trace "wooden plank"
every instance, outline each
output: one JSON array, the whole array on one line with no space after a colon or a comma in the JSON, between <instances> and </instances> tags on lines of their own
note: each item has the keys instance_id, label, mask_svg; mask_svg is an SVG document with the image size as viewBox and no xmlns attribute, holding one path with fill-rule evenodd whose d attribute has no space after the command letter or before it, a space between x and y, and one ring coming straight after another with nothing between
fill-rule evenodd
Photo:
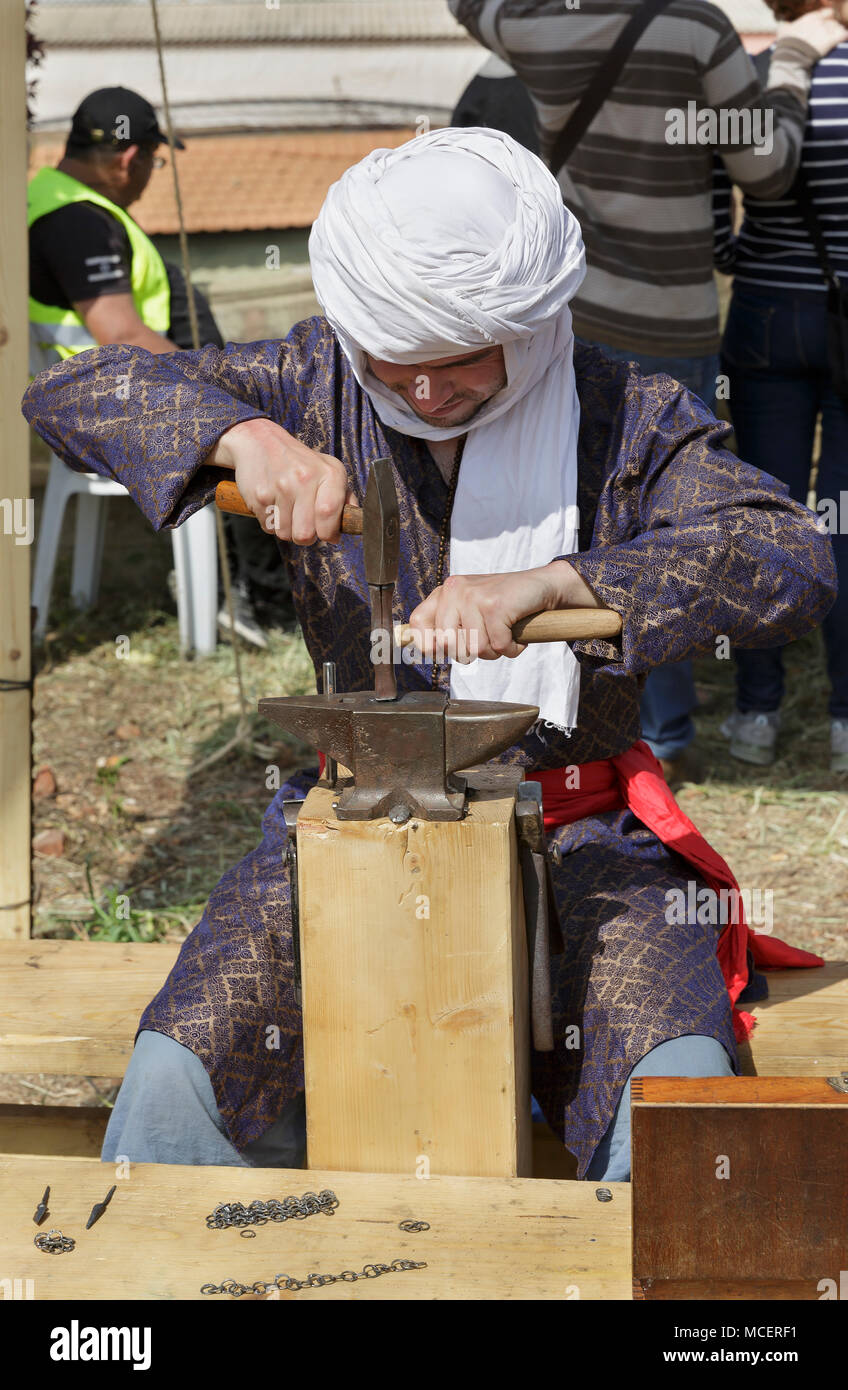
<instances>
[{"instance_id":1,"label":"wooden plank","mask_svg":"<svg viewBox=\"0 0 848 1390\"><path fill-rule=\"evenodd\" d=\"M78 942L43 940L27 942L0 942L0 1072L47 1073L110 1077L122 1076L129 1059L140 1014L159 989L179 953L174 944Z\"/></svg>"},{"instance_id":2,"label":"wooden plank","mask_svg":"<svg viewBox=\"0 0 848 1390\"><path fill-rule=\"evenodd\" d=\"M632 1082L632 1167L634 1296L647 1299L820 1298L822 1279L840 1280L840 1271L848 1268L848 1185L845 1180L848 1145L848 1100L820 1078L802 1084L799 1080L728 1078L674 1082L645 1077ZM721 1103L719 1096L735 1093L736 1104ZM812 1098L803 1099L804 1088L813 1088ZM689 1104L680 1098L689 1091Z\"/></svg>"},{"instance_id":3,"label":"wooden plank","mask_svg":"<svg viewBox=\"0 0 848 1390\"><path fill-rule=\"evenodd\" d=\"M0 1104L0 1154L38 1154L96 1158L100 1154L110 1112L106 1106L70 1106L11 1104ZM532 1133L533 1155L533 1174L535 1178L576 1180L576 1159L560 1142L546 1124L534 1123Z\"/></svg>"},{"instance_id":4,"label":"wooden plank","mask_svg":"<svg viewBox=\"0 0 848 1390\"><path fill-rule=\"evenodd\" d=\"M110 1112L106 1106L71 1106L8 1104L0 1104L0 1153L56 1155L94 1158L99 1156Z\"/></svg>"},{"instance_id":5,"label":"wooden plank","mask_svg":"<svg viewBox=\"0 0 848 1390\"><path fill-rule=\"evenodd\" d=\"M165 978L179 952L176 945L101 943L51 940L0 942L0 1073L14 1071L120 1076L131 1053L134 1031L138 1018ZM848 963L832 963L810 970L770 972L771 999L751 1010L759 1020L750 1045L740 1049L740 1059L747 1074L817 1076L834 1075L848 1066ZM84 994L92 991L90 1047L82 1035L72 1045L54 1043L55 1035L81 1034L77 1025ZM105 1038L109 1070L100 1072Z\"/></svg>"},{"instance_id":6,"label":"wooden plank","mask_svg":"<svg viewBox=\"0 0 848 1390\"><path fill-rule=\"evenodd\" d=\"M806 969L764 972L769 986L769 999L745 1008L757 1020L749 1043L739 1049L743 1073L782 1076L828 1076L848 1067L848 962L827 962L825 966Z\"/></svg>"},{"instance_id":7,"label":"wooden plank","mask_svg":"<svg viewBox=\"0 0 848 1390\"><path fill-rule=\"evenodd\" d=\"M520 1179L460 1178L311 1171L151 1165L132 1166L128 1177L114 1176L112 1166L85 1159L0 1156L0 1277L33 1278L35 1299L108 1300L200 1299L200 1285L232 1277L248 1285L283 1272L301 1278L313 1271L334 1273L400 1258L426 1261L428 1268L279 1295L285 1300L497 1300L630 1299L629 1185L608 1184L614 1200L598 1203L593 1184ZM322 1216L260 1227L254 1240L241 1239L237 1230L207 1230L204 1217L221 1201L277 1198L329 1187L341 1202L333 1218ZM66 1255L48 1256L34 1248L33 1213L47 1183L51 1185L50 1215L42 1228L55 1227L77 1240L76 1248ZM83 1228L92 1206L114 1181L119 1187L105 1215L89 1232ZM398 1230L399 1221L412 1218L429 1221L431 1230L415 1235ZM211 1296L210 1303L229 1303L227 1296Z\"/></svg>"},{"instance_id":8,"label":"wooden plank","mask_svg":"<svg viewBox=\"0 0 848 1390\"><path fill-rule=\"evenodd\" d=\"M309 1166L373 1172L429 1172L484 1176L510 1176L530 1172L529 1038L526 944L514 823L514 791L479 791L471 802L467 818L456 822L337 822L332 811L333 791L320 787L310 792L297 823Z\"/></svg>"},{"instance_id":9,"label":"wooden plank","mask_svg":"<svg viewBox=\"0 0 848 1390\"><path fill-rule=\"evenodd\" d=\"M26 49L24 0L9 0L0 7L0 420L0 641L0 681L24 682L24 689L0 691L0 938L28 939L31 927L31 691L26 687L31 677L30 563L32 534L32 503L29 497L29 434L19 406L28 380L28 252L26 222L26 162L27 156L25 67Z\"/></svg>"},{"instance_id":10,"label":"wooden plank","mask_svg":"<svg viewBox=\"0 0 848 1390\"><path fill-rule=\"evenodd\" d=\"M631 1084L632 1101L641 1105L734 1106L750 1107L827 1106L839 1107L848 1106L848 1094L840 1093L823 1078L777 1077L726 1077L686 1078L636 1077Z\"/></svg>"}]
</instances>

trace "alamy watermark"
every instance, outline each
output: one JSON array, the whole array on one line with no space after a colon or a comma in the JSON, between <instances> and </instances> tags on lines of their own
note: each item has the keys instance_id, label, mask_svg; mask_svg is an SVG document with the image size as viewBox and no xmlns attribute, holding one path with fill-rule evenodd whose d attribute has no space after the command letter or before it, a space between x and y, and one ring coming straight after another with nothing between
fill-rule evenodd
<instances>
[{"instance_id":1,"label":"alamy watermark","mask_svg":"<svg viewBox=\"0 0 848 1390\"><path fill-rule=\"evenodd\" d=\"M741 905L748 926L756 927L762 934L770 934L773 929L773 890L747 887L716 890L699 884L691 879L685 887L668 889L665 894L666 906L664 916L669 925L698 925L725 926L734 919Z\"/></svg>"},{"instance_id":2,"label":"alamy watermark","mask_svg":"<svg viewBox=\"0 0 848 1390\"><path fill-rule=\"evenodd\" d=\"M34 538L34 502L32 498L7 498L0 498L0 515L2 515L2 530L4 534L14 536L16 545L31 545Z\"/></svg>"},{"instance_id":3,"label":"alamy watermark","mask_svg":"<svg viewBox=\"0 0 848 1390\"><path fill-rule=\"evenodd\" d=\"M665 113L665 143L677 145L683 144L716 147L736 146L753 147L755 155L771 154L774 142L774 116L772 108L699 108L697 101L690 100L685 108L670 108Z\"/></svg>"},{"instance_id":4,"label":"alamy watermark","mask_svg":"<svg viewBox=\"0 0 848 1390\"><path fill-rule=\"evenodd\" d=\"M476 629L434 629L433 653L423 653L422 632L415 629L407 629L401 641L401 631L396 626L392 631L382 628L372 629L370 658L373 665L398 664L411 665L432 663L443 665L453 661L465 663L478 659L480 646L479 633Z\"/></svg>"}]
</instances>

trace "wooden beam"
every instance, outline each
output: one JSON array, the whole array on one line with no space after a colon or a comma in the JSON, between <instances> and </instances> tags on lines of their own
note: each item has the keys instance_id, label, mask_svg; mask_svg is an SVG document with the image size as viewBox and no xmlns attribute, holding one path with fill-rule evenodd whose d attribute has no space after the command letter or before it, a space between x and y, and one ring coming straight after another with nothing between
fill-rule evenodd
<instances>
[{"instance_id":1,"label":"wooden beam","mask_svg":"<svg viewBox=\"0 0 848 1390\"><path fill-rule=\"evenodd\" d=\"M12 1104L0 1104L0 1153L52 1155L97 1158L100 1153L106 1128L111 1111L106 1106L79 1106Z\"/></svg>"},{"instance_id":2,"label":"wooden beam","mask_svg":"<svg viewBox=\"0 0 848 1390\"><path fill-rule=\"evenodd\" d=\"M531 1168L527 955L514 820L514 786L475 793L465 820L453 822L337 821L333 813L334 792L320 786L311 792L299 816L297 832L308 1150L310 1167L376 1172L425 1172L483 1176L529 1175Z\"/></svg>"},{"instance_id":3,"label":"wooden beam","mask_svg":"<svg viewBox=\"0 0 848 1390\"><path fill-rule=\"evenodd\" d=\"M426 1262L426 1268L281 1294L280 1301L524 1300L631 1299L629 1184L607 1184L614 1200L598 1203L594 1183L517 1179L431 1177L427 1182L409 1175L139 1164L119 1171L96 1160L0 1155L0 1271L34 1281L35 1300L200 1300L230 1306L229 1296L201 1296L200 1286L232 1277L249 1286L283 1271L300 1279L312 1271L336 1274L402 1258ZM265 1199L331 1188L340 1200L336 1214L262 1226L253 1240L240 1239L237 1229L208 1230L204 1219L220 1201ZM53 1210L47 1222L77 1240L73 1255L48 1258L33 1246L33 1213L46 1185L51 1184ZM114 1182L118 1188L106 1213L90 1231L83 1229L92 1206ZM399 1230L399 1222L410 1219L427 1220L431 1229L414 1235Z\"/></svg>"},{"instance_id":4,"label":"wooden beam","mask_svg":"<svg viewBox=\"0 0 848 1390\"><path fill-rule=\"evenodd\" d=\"M0 941L0 1074L17 1071L120 1077L131 1052L134 1029L142 1011L164 981L178 953L178 945L104 943L45 939L29 941ZM771 999L751 1009L759 1021L750 1046L740 1050L744 1069L762 1076L828 1076L848 1067L848 963L831 962L815 969L769 972ZM56 1039L71 1036L73 1043L59 1043ZM84 1030L78 1026L82 1017L88 1019Z\"/></svg>"},{"instance_id":5,"label":"wooden beam","mask_svg":"<svg viewBox=\"0 0 848 1390\"><path fill-rule=\"evenodd\" d=\"M768 983L769 998L746 1007L757 1021L750 1040L739 1048L740 1065L744 1075L828 1077L848 1067L848 963L827 962L823 967L763 972Z\"/></svg>"},{"instance_id":6,"label":"wooden beam","mask_svg":"<svg viewBox=\"0 0 848 1390\"><path fill-rule=\"evenodd\" d=\"M0 690L0 938L28 938L31 930L31 739L30 562L32 531L32 505L29 499L29 434L19 406L28 379L28 260L26 218L26 48L24 0L9 0L0 6L0 421L0 682L22 683L22 688Z\"/></svg>"},{"instance_id":7,"label":"wooden beam","mask_svg":"<svg viewBox=\"0 0 848 1390\"><path fill-rule=\"evenodd\" d=\"M0 1104L0 1154L34 1154L97 1158L100 1154L110 1113L106 1106L73 1106L18 1104ZM565 1179L576 1180L576 1159L564 1147L546 1125L537 1122L533 1127L533 1177L538 1178Z\"/></svg>"},{"instance_id":8,"label":"wooden beam","mask_svg":"<svg viewBox=\"0 0 848 1390\"><path fill-rule=\"evenodd\" d=\"M105 1077L122 1077L132 1051L134 1037L140 1014L160 988L178 954L179 946L155 943L115 943L42 940L27 942L0 942L0 1073L16 1072L65 1074Z\"/></svg>"}]
</instances>

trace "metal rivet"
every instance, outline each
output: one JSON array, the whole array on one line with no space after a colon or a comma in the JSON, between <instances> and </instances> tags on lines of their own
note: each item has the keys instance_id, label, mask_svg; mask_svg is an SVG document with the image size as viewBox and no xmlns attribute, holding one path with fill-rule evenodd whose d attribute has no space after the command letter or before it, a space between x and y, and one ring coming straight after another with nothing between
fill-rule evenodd
<instances>
[{"instance_id":1,"label":"metal rivet","mask_svg":"<svg viewBox=\"0 0 848 1390\"><path fill-rule=\"evenodd\" d=\"M601 1202L608 1202L613 1200L613 1195L609 1189L605 1188L598 1188L595 1192L597 1200Z\"/></svg>"},{"instance_id":2,"label":"metal rivet","mask_svg":"<svg viewBox=\"0 0 848 1390\"><path fill-rule=\"evenodd\" d=\"M409 807L403 804L399 804L392 807L388 814L390 819L393 823L398 825L403 824L411 818L411 811Z\"/></svg>"}]
</instances>

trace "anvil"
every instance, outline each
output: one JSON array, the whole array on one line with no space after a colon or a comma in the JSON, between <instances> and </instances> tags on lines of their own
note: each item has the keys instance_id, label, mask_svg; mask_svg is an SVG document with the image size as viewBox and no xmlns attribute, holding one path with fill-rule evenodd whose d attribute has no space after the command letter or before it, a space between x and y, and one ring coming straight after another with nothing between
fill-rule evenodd
<instances>
[{"instance_id":1,"label":"anvil","mask_svg":"<svg viewBox=\"0 0 848 1390\"><path fill-rule=\"evenodd\" d=\"M400 824L414 815L427 820L458 820L465 814L465 780L456 774L509 748L539 718L536 706L495 702L452 700L438 692L413 692L389 701L373 692L262 699L259 703L260 713L344 765L352 774L352 779L340 779L336 813L338 820L365 820L388 816Z\"/></svg>"},{"instance_id":2,"label":"anvil","mask_svg":"<svg viewBox=\"0 0 848 1390\"><path fill-rule=\"evenodd\" d=\"M259 712L349 769L353 778L340 783L336 810L339 820L362 820L388 816L401 823L413 815L430 820L457 820L466 812L465 782L456 772L486 760L511 746L539 716L536 706L490 702L456 701L439 692L415 692L398 697L393 661L392 601L399 560L399 514L391 461L383 457L371 465L362 516L364 563L371 601L372 632L382 632L385 640L375 648L389 654L375 661L375 690L370 692L262 699Z\"/></svg>"}]
</instances>

